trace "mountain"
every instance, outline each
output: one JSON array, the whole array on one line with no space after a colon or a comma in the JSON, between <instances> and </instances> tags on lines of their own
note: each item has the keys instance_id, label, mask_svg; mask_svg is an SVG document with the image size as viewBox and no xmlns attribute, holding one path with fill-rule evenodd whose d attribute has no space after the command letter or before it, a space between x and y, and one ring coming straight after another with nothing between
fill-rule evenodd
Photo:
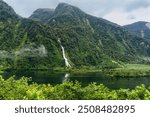
<instances>
[{"instance_id":1,"label":"mountain","mask_svg":"<svg viewBox=\"0 0 150 117\"><path fill-rule=\"evenodd\" d=\"M138 21L140 22L138 22L124 26L124 28L125 28L129 31L139 36L140 37L150 39L150 22Z\"/></svg>"},{"instance_id":2,"label":"mountain","mask_svg":"<svg viewBox=\"0 0 150 117\"><path fill-rule=\"evenodd\" d=\"M60 32L65 35L61 35L65 41L64 46L70 47L68 46L70 45L74 46L72 47L67 51L71 57L73 57L72 52L76 53L78 56L80 52L78 49L74 49L77 47L82 47L87 48L84 50L89 50L94 47L89 47L90 44L87 44L90 42L97 48L99 52L96 52L102 55L104 55L113 59L117 60L126 61L134 60L136 55L141 55L146 54L144 55L149 56L148 48L149 42L146 40L139 37L133 35L129 33L120 26L101 18L94 17L85 13L81 10L78 8L68 4L64 3L60 3L56 8L54 12L52 17L49 19L47 24L55 29L56 29L58 33L60 30ZM141 42L145 42L143 46L140 45ZM86 42L86 46L80 44L85 44ZM144 52L143 50L144 47Z\"/></svg>"},{"instance_id":3,"label":"mountain","mask_svg":"<svg viewBox=\"0 0 150 117\"><path fill-rule=\"evenodd\" d=\"M35 11L33 13L29 18L34 20L43 22L44 23L48 22L48 21L52 16L54 12L54 9L42 8L44 9L38 9Z\"/></svg>"},{"instance_id":4,"label":"mountain","mask_svg":"<svg viewBox=\"0 0 150 117\"><path fill-rule=\"evenodd\" d=\"M1 2L1 7L0 12L7 12L3 15L0 15L0 31L0 64L8 66L15 69L52 69L58 67L79 67L88 66L107 67L109 68L114 67L118 67L122 62L127 63L133 63L146 62L145 58L150 57L150 42L147 40L131 34L120 26L104 19L100 18L94 17L85 13L78 8L71 5L65 3L61 3L57 6L55 10L45 9L39 9L34 12L29 18L22 18L17 15L12 8L2 1ZM3 9L8 6L9 10ZM7 20L1 20L4 19L9 19Z\"/></svg>"},{"instance_id":5,"label":"mountain","mask_svg":"<svg viewBox=\"0 0 150 117\"><path fill-rule=\"evenodd\" d=\"M15 20L20 17L15 13L15 12L12 7L5 3L4 1L0 0L0 21L4 20L2 21L7 20L13 20L11 19Z\"/></svg>"}]
</instances>

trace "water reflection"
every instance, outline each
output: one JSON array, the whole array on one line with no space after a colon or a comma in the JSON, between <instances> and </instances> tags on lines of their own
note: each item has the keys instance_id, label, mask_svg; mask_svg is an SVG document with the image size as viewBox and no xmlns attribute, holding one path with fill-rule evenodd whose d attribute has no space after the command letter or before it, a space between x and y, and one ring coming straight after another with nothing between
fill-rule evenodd
<instances>
[{"instance_id":1,"label":"water reflection","mask_svg":"<svg viewBox=\"0 0 150 117\"><path fill-rule=\"evenodd\" d=\"M62 83L69 81L70 79L69 80L70 74L68 73L66 73L62 80Z\"/></svg>"},{"instance_id":2,"label":"water reflection","mask_svg":"<svg viewBox=\"0 0 150 117\"><path fill-rule=\"evenodd\" d=\"M3 74L3 77L6 79L15 74L15 79L19 79L22 77L20 76L32 77L32 82L35 82L39 84L51 84L53 85L60 84L67 81L71 81L73 82L78 81L82 83L82 86L86 86L93 82L95 82L99 84L103 84L109 88L112 89L128 88L132 89L136 87L138 85L145 84L146 88L148 86L150 86L150 77L145 77L127 78L113 78L107 77L101 73L97 72L97 73L63 73L53 73L49 71L34 71L30 72L24 71L26 72L18 72L20 73L12 72L7 72Z\"/></svg>"}]
</instances>

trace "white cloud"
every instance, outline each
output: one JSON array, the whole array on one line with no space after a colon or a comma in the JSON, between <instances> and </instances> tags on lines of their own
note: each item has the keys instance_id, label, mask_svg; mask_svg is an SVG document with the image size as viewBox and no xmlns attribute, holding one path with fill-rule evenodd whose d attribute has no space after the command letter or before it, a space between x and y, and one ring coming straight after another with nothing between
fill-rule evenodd
<instances>
[{"instance_id":1,"label":"white cloud","mask_svg":"<svg viewBox=\"0 0 150 117\"><path fill-rule=\"evenodd\" d=\"M131 0L131 2L128 2L127 7L125 9L130 12L131 11L136 10L142 8L146 8L150 6L150 1L148 0L138 0L134 1L136 0Z\"/></svg>"},{"instance_id":2,"label":"white cloud","mask_svg":"<svg viewBox=\"0 0 150 117\"><path fill-rule=\"evenodd\" d=\"M114 11L112 12L111 12L104 16L103 18L107 19L118 24L123 25L128 23L130 21L126 18L128 14L121 11Z\"/></svg>"},{"instance_id":3,"label":"white cloud","mask_svg":"<svg viewBox=\"0 0 150 117\"><path fill-rule=\"evenodd\" d=\"M127 12L119 11L119 10L111 12L104 16L103 18L107 19L118 24L123 25L129 24L139 21L146 21L150 22L150 18L148 14L146 14L150 12L150 6L149 8L145 8L147 9L143 8L138 9L135 11Z\"/></svg>"}]
</instances>

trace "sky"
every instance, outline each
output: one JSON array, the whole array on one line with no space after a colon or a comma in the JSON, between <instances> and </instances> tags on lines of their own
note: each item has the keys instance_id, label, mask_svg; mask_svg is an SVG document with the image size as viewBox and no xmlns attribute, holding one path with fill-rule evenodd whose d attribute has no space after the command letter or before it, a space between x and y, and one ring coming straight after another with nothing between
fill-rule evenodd
<instances>
[{"instance_id":1,"label":"sky","mask_svg":"<svg viewBox=\"0 0 150 117\"><path fill-rule=\"evenodd\" d=\"M150 22L150 0L2 0L8 3L9 5L13 7L17 14L21 15L23 17L29 17L33 12L34 11L39 8L52 8L54 9L59 3L64 2L78 7L85 12L91 15L103 18L115 23L122 25L130 24L134 22L141 21L146 21Z\"/></svg>"}]
</instances>

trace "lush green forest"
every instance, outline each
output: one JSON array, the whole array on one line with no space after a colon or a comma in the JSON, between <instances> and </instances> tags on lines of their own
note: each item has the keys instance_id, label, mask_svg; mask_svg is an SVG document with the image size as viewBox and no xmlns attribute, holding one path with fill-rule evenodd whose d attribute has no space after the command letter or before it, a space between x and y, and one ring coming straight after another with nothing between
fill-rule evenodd
<instances>
[{"instance_id":1,"label":"lush green forest","mask_svg":"<svg viewBox=\"0 0 150 117\"><path fill-rule=\"evenodd\" d=\"M3 79L1 75L0 80L0 99L3 100L128 100L126 99L135 100L149 100L150 98L150 87L147 88L143 85L138 86L131 90L130 89L126 89L112 90L101 84L92 83L85 87L83 87L81 86L83 85L78 82L65 82L62 84L60 84L53 86L49 84L45 85L45 84L38 85L40 84L32 83L30 84L28 83L30 79L24 77L19 80L14 80L14 78L12 77L6 80Z\"/></svg>"},{"instance_id":2,"label":"lush green forest","mask_svg":"<svg viewBox=\"0 0 150 117\"><path fill-rule=\"evenodd\" d=\"M95 66L101 68L110 68L119 67L121 63L144 63L148 64L150 62L144 58L148 58L150 54L150 41L132 34L120 26L104 19L95 17L87 14L78 8L74 6L64 3L60 3L54 10L48 9L39 9L34 12L29 18L23 18L16 14L12 7L7 4L3 1L0 1L0 42L0 64L3 64L11 69L26 69L30 70L33 69L53 69L57 67L66 67L61 46L63 47L65 56L67 60L72 67L79 67L86 66L91 67Z\"/></svg>"}]
</instances>

